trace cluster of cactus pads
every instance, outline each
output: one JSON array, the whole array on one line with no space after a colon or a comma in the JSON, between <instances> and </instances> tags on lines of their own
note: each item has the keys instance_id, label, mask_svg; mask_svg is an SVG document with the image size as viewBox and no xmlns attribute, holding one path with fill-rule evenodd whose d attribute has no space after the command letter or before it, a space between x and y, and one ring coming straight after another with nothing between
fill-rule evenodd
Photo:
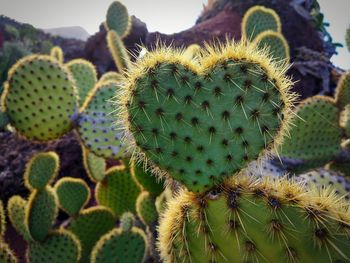
<instances>
[{"instance_id":1,"label":"cluster of cactus pads","mask_svg":"<svg viewBox=\"0 0 350 263\"><path fill-rule=\"evenodd\" d=\"M315 169L289 179L281 176L284 171L266 161L272 155L304 165L301 170L317 168L324 165L346 174L348 168L334 158L350 146L345 137L350 137L350 98L349 73L344 75L338 85L335 99L318 95L303 102L293 109L295 96L290 90L293 82L286 76L289 59L289 46L282 34L280 18L273 10L260 6L251 7L244 16L242 24L242 40L238 43L228 40L225 44L207 45L203 48L195 44L182 51L162 46L151 52L145 50L133 64L122 40L130 32L131 21L126 8L119 2L113 2L108 9L105 24L108 46L119 72L107 72L98 80L95 68L90 62L80 59L64 62L64 55L60 47L54 47L49 55L32 55L21 60L10 70L1 101L0 126L9 125L25 138L37 141L52 141L75 128L82 145L84 166L91 182L87 183L82 179L67 177L56 179L60 166L59 156L53 152L37 153L27 164L23 180L30 193L28 197L12 196L7 205L8 220L28 244L26 253L27 263L88 263L143 262L158 249L162 261L170 263L181 262L272 262L310 262L333 263L350 262L350 208L348 203L350 182L340 174L324 169ZM5 210L0 202L0 263L16 263L17 259L4 240L5 224ZM119 165L110 167L105 159L119 159ZM63 222L57 219L59 211L69 219Z\"/></svg>"}]
</instances>

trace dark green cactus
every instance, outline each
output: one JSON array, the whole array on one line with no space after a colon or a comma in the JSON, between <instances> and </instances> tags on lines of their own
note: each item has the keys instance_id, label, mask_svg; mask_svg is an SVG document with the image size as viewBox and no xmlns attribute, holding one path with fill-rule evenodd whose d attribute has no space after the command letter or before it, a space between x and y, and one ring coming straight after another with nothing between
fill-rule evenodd
<instances>
[{"instance_id":1,"label":"dark green cactus","mask_svg":"<svg viewBox=\"0 0 350 263\"><path fill-rule=\"evenodd\" d=\"M17 196L13 196L9 199L7 208L9 219L12 225L19 234L23 237L25 241L29 242L31 239L29 231L25 221L25 214L27 205L27 201L22 198L23 197Z\"/></svg>"},{"instance_id":2,"label":"dark green cactus","mask_svg":"<svg viewBox=\"0 0 350 263\"><path fill-rule=\"evenodd\" d=\"M145 225L150 225L154 223L158 220L158 214L155 203L155 197L151 196L149 192L144 191L142 192L141 192L136 201L136 207L137 213L140 218Z\"/></svg>"},{"instance_id":3,"label":"dark green cactus","mask_svg":"<svg viewBox=\"0 0 350 263\"><path fill-rule=\"evenodd\" d=\"M107 11L106 20L106 26L108 30L113 30L122 38L123 38L127 35L128 35L131 28L131 18L129 17L127 8L121 3L118 1L114 1L109 7Z\"/></svg>"}]
</instances>

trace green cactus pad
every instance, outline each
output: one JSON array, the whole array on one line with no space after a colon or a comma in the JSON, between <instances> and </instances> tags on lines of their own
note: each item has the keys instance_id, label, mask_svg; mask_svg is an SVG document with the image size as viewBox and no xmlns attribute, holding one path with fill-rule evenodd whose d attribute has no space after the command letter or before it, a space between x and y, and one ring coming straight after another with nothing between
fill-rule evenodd
<instances>
[{"instance_id":1,"label":"green cactus pad","mask_svg":"<svg viewBox=\"0 0 350 263\"><path fill-rule=\"evenodd\" d=\"M215 190L200 198L191 192L183 192L170 203L167 210L162 217L159 229L159 247L162 259L164 263L177 262L214 262L218 263L237 262L267 262L271 263L292 262L316 262L325 263L349 261L350 255L349 229L350 223L350 218L347 210L349 205L327 190L309 191L297 184L291 182L286 179L274 181L270 180L256 181L250 177L231 177L225 182L223 187Z\"/></svg>"},{"instance_id":2,"label":"green cactus pad","mask_svg":"<svg viewBox=\"0 0 350 263\"><path fill-rule=\"evenodd\" d=\"M162 49L148 54L132 69L120 103L122 116L127 124L128 131L132 133L137 153L141 151L140 158L145 154L159 175L165 174L182 183L191 191L202 192L221 182L224 177L237 173L264 151L275 147L279 144L289 122L291 97L287 93L291 82L276 68L263 51L256 49L255 45L242 42L237 44L228 42L227 45L215 48L208 46L199 65L183 58L183 54L169 49Z\"/></svg>"},{"instance_id":3,"label":"green cactus pad","mask_svg":"<svg viewBox=\"0 0 350 263\"><path fill-rule=\"evenodd\" d=\"M91 251L98 240L105 234L113 228L115 224L115 220L112 213L109 209L102 207L93 207L82 211L79 216L72 220L68 228L71 232L75 234L80 241L82 250L80 263L90 262L90 257Z\"/></svg>"},{"instance_id":4,"label":"green cactus pad","mask_svg":"<svg viewBox=\"0 0 350 263\"><path fill-rule=\"evenodd\" d=\"M106 20L107 29L116 31L120 37L123 38L128 34L131 28L131 18L129 17L127 8L121 3L118 1L114 1L109 7L107 11Z\"/></svg>"},{"instance_id":5,"label":"green cactus pad","mask_svg":"<svg viewBox=\"0 0 350 263\"><path fill-rule=\"evenodd\" d=\"M50 187L46 187L46 189L41 191L35 190L31 193L26 210L25 217L25 222L28 227L29 232L31 237L36 241L40 242L44 241L51 229L54 223L58 213L58 203L56 193Z\"/></svg>"},{"instance_id":6,"label":"green cactus pad","mask_svg":"<svg viewBox=\"0 0 350 263\"><path fill-rule=\"evenodd\" d=\"M98 182L103 180L105 176L106 166L106 161L103 157L99 157L87 150L84 145L82 145L83 159L84 166L89 178L92 182Z\"/></svg>"},{"instance_id":7,"label":"green cactus pad","mask_svg":"<svg viewBox=\"0 0 350 263\"><path fill-rule=\"evenodd\" d=\"M303 174L298 175L297 178L300 182L301 181L306 184L307 187L315 186L321 188L325 188L329 187L329 189L334 191L341 196L345 196L346 200L350 198L350 180L338 173L337 172L324 169L316 169Z\"/></svg>"},{"instance_id":8,"label":"green cactus pad","mask_svg":"<svg viewBox=\"0 0 350 263\"><path fill-rule=\"evenodd\" d=\"M164 190L163 185L164 183L162 179L158 179L149 171L145 171L143 166L145 165L142 163L135 163L135 160L133 160L132 159L130 168L131 174L135 180L135 181L139 183L140 188L146 191L151 193L153 196L157 196L161 194Z\"/></svg>"},{"instance_id":9,"label":"green cactus pad","mask_svg":"<svg viewBox=\"0 0 350 263\"><path fill-rule=\"evenodd\" d=\"M147 249L147 238L144 232L140 229L133 227L130 231L124 232L119 228L113 230L101 238L94 248L92 254L92 263L113 263L117 262L124 263L137 263L144 262L145 257Z\"/></svg>"},{"instance_id":10,"label":"green cactus pad","mask_svg":"<svg viewBox=\"0 0 350 263\"><path fill-rule=\"evenodd\" d=\"M113 167L106 172L106 176L104 180L96 185L95 196L96 194L96 199L99 204L110 208L117 217L121 216L124 212L128 212L136 213L136 201L138 196L140 192L140 188L134 180L130 173L127 169L118 167Z\"/></svg>"},{"instance_id":11,"label":"green cactus pad","mask_svg":"<svg viewBox=\"0 0 350 263\"><path fill-rule=\"evenodd\" d=\"M17 263L18 261L15 255L8 246L7 244L1 241L0 244L0 263Z\"/></svg>"},{"instance_id":12,"label":"green cactus pad","mask_svg":"<svg viewBox=\"0 0 350 263\"><path fill-rule=\"evenodd\" d=\"M113 106L110 100L115 97L115 93L119 89L119 85L113 82L105 82L96 86L95 88L85 102L84 106L78 121L78 131L82 142L89 151L100 157L117 159L124 154L124 148L120 141L121 133L119 128L115 125L115 121L113 117Z\"/></svg>"},{"instance_id":13,"label":"green cactus pad","mask_svg":"<svg viewBox=\"0 0 350 263\"><path fill-rule=\"evenodd\" d=\"M141 192L137 200L136 205L137 214L145 225L150 225L156 222L158 218L158 214L155 203L155 198L151 196L148 192L144 191L142 192Z\"/></svg>"},{"instance_id":14,"label":"green cactus pad","mask_svg":"<svg viewBox=\"0 0 350 263\"><path fill-rule=\"evenodd\" d=\"M70 62L66 64L66 67L72 75L73 78L75 82L76 88L77 86L80 101L80 105L84 105L83 104L89 93L94 87L97 81L97 75L96 70L93 64L83 59L75 59L70 61Z\"/></svg>"},{"instance_id":15,"label":"green cactus pad","mask_svg":"<svg viewBox=\"0 0 350 263\"><path fill-rule=\"evenodd\" d=\"M5 233L6 226L5 213L5 212L2 201L0 199L0 240L1 240Z\"/></svg>"},{"instance_id":16,"label":"green cactus pad","mask_svg":"<svg viewBox=\"0 0 350 263\"><path fill-rule=\"evenodd\" d=\"M261 33L265 31L271 30L272 31L281 33L281 24L280 19L277 13L272 9L261 6L254 6L245 12L242 22L242 28L241 26L242 36L246 39L253 40Z\"/></svg>"},{"instance_id":17,"label":"green cactus pad","mask_svg":"<svg viewBox=\"0 0 350 263\"><path fill-rule=\"evenodd\" d=\"M0 110L0 131L4 129L10 122L8 114L5 112L1 111L1 108Z\"/></svg>"},{"instance_id":18,"label":"green cactus pad","mask_svg":"<svg viewBox=\"0 0 350 263\"><path fill-rule=\"evenodd\" d=\"M121 227L123 231L130 231L134 225L135 219L134 215L130 212L124 212L120 218L120 227Z\"/></svg>"},{"instance_id":19,"label":"green cactus pad","mask_svg":"<svg viewBox=\"0 0 350 263\"><path fill-rule=\"evenodd\" d=\"M55 46L51 49L50 54L50 56L56 60L60 63L64 63L64 56L63 51L59 46Z\"/></svg>"},{"instance_id":20,"label":"green cactus pad","mask_svg":"<svg viewBox=\"0 0 350 263\"><path fill-rule=\"evenodd\" d=\"M114 61L119 71L122 72L129 69L130 67L130 58L127 50L123 43L121 38L120 37L115 31L111 30L107 32L107 42L109 50L112 55Z\"/></svg>"},{"instance_id":21,"label":"green cactus pad","mask_svg":"<svg viewBox=\"0 0 350 263\"><path fill-rule=\"evenodd\" d=\"M28 241L30 240L30 236L28 228L25 222L25 214L27 203L27 201L23 199L19 196L13 196L9 199L7 208L9 219L12 225L15 229L24 239L24 240Z\"/></svg>"},{"instance_id":22,"label":"green cactus pad","mask_svg":"<svg viewBox=\"0 0 350 263\"><path fill-rule=\"evenodd\" d=\"M27 163L24 176L25 184L28 189L36 189L41 190L45 188L56 176L59 170L59 156L54 152L45 152L43 153L39 153L33 156L29 162Z\"/></svg>"},{"instance_id":23,"label":"green cactus pad","mask_svg":"<svg viewBox=\"0 0 350 263\"><path fill-rule=\"evenodd\" d=\"M338 124L338 109L331 98L322 96L316 96L305 100L296 107L296 116L289 132L290 136L284 140L280 154L285 157L304 161L315 168L325 164L334 158L338 154L340 153L341 133Z\"/></svg>"},{"instance_id":24,"label":"green cactus pad","mask_svg":"<svg viewBox=\"0 0 350 263\"><path fill-rule=\"evenodd\" d=\"M287 41L281 33L276 32L269 30L270 31L265 31L261 33L257 36L256 37L253 42L257 44L259 48L268 48L270 55L277 61L283 63L289 63L290 59L290 51L289 46Z\"/></svg>"},{"instance_id":25,"label":"green cactus pad","mask_svg":"<svg viewBox=\"0 0 350 263\"><path fill-rule=\"evenodd\" d=\"M78 112L76 90L69 74L59 63L49 56L41 55L33 55L25 58L16 63L9 72L8 84L5 89L4 106L12 124L20 134L32 140L46 141L58 138L72 129L72 121L74 121Z\"/></svg>"},{"instance_id":26,"label":"green cactus pad","mask_svg":"<svg viewBox=\"0 0 350 263\"><path fill-rule=\"evenodd\" d=\"M63 230L55 231L51 232L47 238L44 243L30 242L28 248L26 257L28 262L33 263L42 263L46 262L55 263L75 263L79 262L81 251L80 243L78 239L71 232L61 229Z\"/></svg>"},{"instance_id":27,"label":"green cactus pad","mask_svg":"<svg viewBox=\"0 0 350 263\"><path fill-rule=\"evenodd\" d=\"M123 78L124 77L120 74L116 72L106 72L108 73L104 73L101 77L98 82L101 83L111 81L116 82L120 82Z\"/></svg>"},{"instance_id":28,"label":"green cactus pad","mask_svg":"<svg viewBox=\"0 0 350 263\"><path fill-rule=\"evenodd\" d=\"M71 216L77 215L84 206L86 205L90 198L90 190L88 186L84 180L75 178L65 177L58 181L55 185L55 190L58 197L60 208Z\"/></svg>"},{"instance_id":29,"label":"green cactus pad","mask_svg":"<svg viewBox=\"0 0 350 263\"><path fill-rule=\"evenodd\" d=\"M350 103L350 71L345 73L341 76L341 77L337 85L335 92L335 98L336 102L339 107L343 108L348 104Z\"/></svg>"}]
</instances>

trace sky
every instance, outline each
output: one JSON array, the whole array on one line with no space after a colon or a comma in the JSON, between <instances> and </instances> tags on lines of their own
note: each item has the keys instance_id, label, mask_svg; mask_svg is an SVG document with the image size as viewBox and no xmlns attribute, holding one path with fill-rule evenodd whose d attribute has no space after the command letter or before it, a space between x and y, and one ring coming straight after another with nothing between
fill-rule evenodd
<instances>
[{"instance_id":1,"label":"sky","mask_svg":"<svg viewBox=\"0 0 350 263\"><path fill-rule=\"evenodd\" d=\"M108 7L112 0L0 0L0 13L22 22L30 23L36 27L43 28L51 28L67 26L83 26L91 35L97 31L100 24L104 19ZM157 31L170 34L181 31L193 26L202 9L203 4L208 0L121 0L127 7L130 14L135 15L146 23L149 31ZM322 12L325 14L326 21L330 23L329 31L333 37L333 41L344 44L344 38L346 29L350 23L350 0L319 0ZM339 55L333 57L333 62L338 66L346 69L350 69L350 52L345 48L338 48Z\"/></svg>"}]
</instances>

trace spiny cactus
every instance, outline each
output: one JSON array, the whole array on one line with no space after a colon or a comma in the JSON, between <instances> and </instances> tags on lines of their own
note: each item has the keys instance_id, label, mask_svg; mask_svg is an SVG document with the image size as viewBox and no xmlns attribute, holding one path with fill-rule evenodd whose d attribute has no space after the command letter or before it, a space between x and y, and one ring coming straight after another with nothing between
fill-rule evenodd
<instances>
[{"instance_id":1,"label":"spiny cactus","mask_svg":"<svg viewBox=\"0 0 350 263\"><path fill-rule=\"evenodd\" d=\"M135 227L131 227L130 229L121 227L112 230L101 238L98 242L94 248L92 252L92 263L112 263L116 262L127 263L137 263L144 262L148 244L146 234L140 229ZM130 219L130 213L126 216ZM123 222L131 220L123 219Z\"/></svg>"},{"instance_id":2,"label":"spiny cactus","mask_svg":"<svg viewBox=\"0 0 350 263\"><path fill-rule=\"evenodd\" d=\"M135 160L131 160L130 170L132 175L134 179L139 185L141 189L146 191L148 192L155 197L159 195L163 192L163 184L164 184L163 180L159 179L152 175L151 171L146 171L145 168L146 168L143 162L139 163L136 163Z\"/></svg>"},{"instance_id":3,"label":"spiny cactus","mask_svg":"<svg viewBox=\"0 0 350 263\"><path fill-rule=\"evenodd\" d=\"M331 187L335 192L341 196L345 196L346 199L349 199L350 195L350 180L337 173L336 172L324 169L316 169L303 174L297 175L297 179L301 181L310 187L313 186L323 188Z\"/></svg>"},{"instance_id":4,"label":"spiny cactus","mask_svg":"<svg viewBox=\"0 0 350 263\"><path fill-rule=\"evenodd\" d=\"M109 81L119 82L123 79L122 75L116 72L106 72L108 73L104 73L99 80L99 83L101 83Z\"/></svg>"},{"instance_id":5,"label":"spiny cactus","mask_svg":"<svg viewBox=\"0 0 350 263\"><path fill-rule=\"evenodd\" d=\"M145 225L150 225L156 222L158 218L158 213L155 204L155 197L152 197L149 192L144 191L142 192L141 192L136 201L136 207L137 213L138 215Z\"/></svg>"},{"instance_id":6,"label":"spiny cactus","mask_svg":"<svg viewBox=\"0 0 350 263\"><path fill-rule=\"evenodd\" d=\"M189 60L196 59L200 57L200 53L201 47L197 44L192 44L188 46L184 52L184 57Z\"/></svg>"},{"instance_id":7,"label":"spiny cactus","mask_svg":"<svg viewBox=\"0 0 350 263\"><path fill-rule=\"evenodd\" d=\"M136 211L136 201L140 191L139 187L130 174L129 170L122 167L114 167L109 169L106 173L104 180L98 183L95 190L96 198L97 202L101 205L105 206L109 208L113 211L114 215L119 217L125 212L129 211L135 213Z\"/></svg>"},{"instance_id":8,"label":"spiny cactus","mask_svg":"<svg viewBox=\"0 0 350 263\"><path fill-rule=\"evenodd\" d=\"M129 16L127 8L121 3L118 1L114 1L109 7L107 11L106 20L106 25L108 30L113 30L122 38L123 38L129 34L131 27L131 19Z\"/></svg>"},{"instance_id":9,"label":"spiny cactus","mask_svg":"<svg viewBox=\"0 0 350 263\"><path fill-rule=\"evenodd\" d=\"M296 116L289 132L290 136L284 140L283 144L281 147L281 155L288 158L298 159L305 162L307 166L315 168L325 164L333 159L340 152L341 134L340 128L338 124L338 110L333 99L325 96L315 96L301 102L296 108Z\"/></svg>"},{"instance_id":10,"label":"spiny cactus","mask_svg":"<svg viewBox=\"0 0 350 263\"><path fill-rule=\"evenodd\" d=\"M273 58L282 63L289 63L290 59L290 51L289 46L287 41L281 33L269 30L263 32L256 36L256 37L253 42L253 43L257 44L259 48L268 48L270 54Z\"/></svg>"},{"instance_id":11,"label":"spiny cactus","mask_svg":"<svg viewBox=\"0 0 350 263\"><path fill-rule=\"evenodd\" d=\"M7 244L1 241L0 244L0 263L17 263L18 261L18 260Z\"/></svg>"},{"instance_id":12,"label":"spiny cactus","mask_svg":"<svg viewBox=\"0 0 350 263\"><path fill-rule=\"evenodd\" d=\"M227 176L237 173L251 161L257 158L261 153L277 146L280 142L289 123L291 102L293 98L288 91L291 84L290 80L283 75L285 68L277 69L264 52L245 42L235 43L228 42L225 46L209 47L203 51L203 58L199 65L185 59L182 53L169 49L163 48L145 55L129 73L128 82L120 95L120 114L126 124L127 130L132 133L135 147L139 157L146 156L160 176L165 174L182 183L191 191L204 192L220 182Z\"/></svg>"},{"instance_id":13,"label":"spiny cactus","mask_svg":"<svg viewBox=\"0 0 350 263\"><path fill-rule=\"evenodd\" d=\"M258 181L242 175L228 179L221 187L213 190L203 197L199 197L189 192L181 192L178 197L171 201L161 221L159 231L159 245L162 259L166 262L267 262L273 263L288 262L347 262L350 257L349 226L350 226L349 205L343 202L331 190L321 190L317 192L309 191L297 184L284 179L275 181L268 180Z\"/></svg>"},{"instance_id":14,"label":"spiny cactus","mask_svg":"<svg viewBox=\"0 0 350 263\"><path fill-rule=\"evenodd\" d=\"M135 221L135 217L133 213L129 212L124 212L120 218L120 227L121 227L123 231L130 231L134 225Z\"/></svg>"},{"instance_id":15,"label":"spiny cactus","mask_svg":"<svg viewBox=\"0 0 350 263\"><path fill-rule=\"evenodd\" d=\"M89 93L94 87L97 81L97 73L95 68L93 64L83 59L74 59L69 62L65 65L71 74L74 80L74 82L78 90L80 105L83 105L84 102Z\"/></svg>"},{"instance_id":16,"label":"spiny cactus","mask_svg":"<svg viewBox=\"0 0 350 263\"><path fill-rule=\"evenodd\" d=\"M105 176L106 168L106 162L104 158L96 156L96 155L92 153L82 145L83 159L84 166L86 171L89 178L92 182L98 182L103 180Z\"/></svg>"},{"instance_id":17,"label":"spiny cactus","mask_svg":"<svg viewBox=\"0 0 350 263\"><path fill-rule=\"evenodd\" d=\"M61 230L52 231L47 238L44 243L33 242L29 243L26 257L28 262L33 263L41 263L45 262L56 263L74 263L79 262L80 257L81 253L81 249L79 241L72 233L66 230L61 229Z\"/></svg>"},{"instance_id":18,"label":"spiny cactus","mask_svg":"<svg viewBox=\"0 0 350 263\"><path fill-rule=\"evenodd\" d=\"M243 38L250 40L254 40L259 34L265 31L270 30L281 33L281 24L280 19L277 13L273 9L267 8L263 6L254 6L247 10L243 17L241 29Z\"/></svg>"},{"instance_id":19,"label":"spiny cactus","mask_svg":"<svg viewBox=\"0 0 350 263\"><path fill-rule=\"evenodd\" d=\"M114 120L112 114L113 110L113 106L110 100L115 97L115 92L119 89L119 85L111 81L109 82L104 82L99 84L94 88L89 96L84 103L80 117L78 121L78 132L85 147L91 152L101 157L118 159L124 152L124 148L120 141L121 133L117 126L114 124Z\"/></svg>"},{"instance_id":20,"label":"spiny cactus","mask_svg":"<svg viewBox=\"0 0 350 263\"><path fill-rule=\"evenodd\" d=\"M338 106L342 108L343 108L348 104L350 103L350 71L345 73L341 76L341 77L337 85L335 92L335 100Z\"/></svg>"},{"instance_id":21,"label":"spiny cactus","mask_svg":"<svg viewBox=\"0 0 350 263\"><path fill-rule=\"evenodd\" d=\"M27 188L32 190L34 189L43 190L54 178L58 174L59 168L59 159L58 155L54 152L46 152L42 153L39 153L33 156L26 166L24 177L25 184Z\"/></svg>"},{"instance_id":22,"label":"spiny cactus","mask_svg":"<svg viewBox=\"0 0 350 263\"><path fill-rule=\"evenodd\" d=\"M58 197L59 203L60 208L71 216L75 216L79 214L80 210L86 205L90 198L90 190L87 184L81 179L65 177L58 181L55 185L55 191Z\"/></svg>"},{"instance_id":23,"label":"spiny cactus","mask_svg":"<svg viewBox=\"0 0 350 263\"><path fill-rule=\"evenodd\" d=\"M59 46L56 46L52 47L52 48L50 52L50 56L60 63L64 63L64 54L62 50Z\"/></svg>"},{"instance_id":24,"label":"spiny cactus","mask_svg":"<svg viewBox=\"0 0 350 263\"><path fill-rule=\"evenodd\" d=\"M7 208L9 219L12 225L19 234L23 237L25 241L29 242L31 239L29 231L25 221L25 214L27 205L27 201L22 198L23 197L17 196L13 196L9 199Z\"/></svg>"},{"instance_id":25,"label":"spiny cactus","mask_svg":"<svg viewBox=\"0 0 350 263\"><path fill-rule=\"evenodd\" d=\"M83 263L90 262L90 255L93 248L97 241L105 234L113 228L115 224L115 220L113 215L111 211L104 207L99 206L86 209L80 212L80 214L71 221L68 227L68 230L75 234L81 244L81 258L79 262Z\"/></svg>"},{"instance_id":26,"label":"spiny cactus","mask_svg":"<svg viewBox=\"0 0 350 263\"><path fill-rule=\"evenodd\" d=\"M24 58L17 62L11 69L9 73L8 83L5 87L3 102L3 106L9 117L11 123L20 134L32 140L37 140L44 141L56 139L67 132L72 128L72 123L76 117L77 111L77 103L76 90L72 83L70 75L63 67L62 65L49 56L43 55L33 55Z\"/></svg>"},{"instance_id":27,"label":"spiny cactus","mask_svg":"<svg viewBox=\"0 0 350 263\"><path fill-rule=\"evenodd\" d=\"M107 42L109 50L119 71L123 72L124 71L129 69L131 65L130 64L130 58L128 52L123 43L121 38L114 30L110 30L107 34Z\"/></svg>"}]
</instances>

